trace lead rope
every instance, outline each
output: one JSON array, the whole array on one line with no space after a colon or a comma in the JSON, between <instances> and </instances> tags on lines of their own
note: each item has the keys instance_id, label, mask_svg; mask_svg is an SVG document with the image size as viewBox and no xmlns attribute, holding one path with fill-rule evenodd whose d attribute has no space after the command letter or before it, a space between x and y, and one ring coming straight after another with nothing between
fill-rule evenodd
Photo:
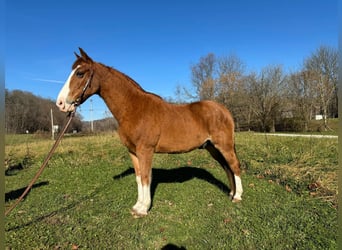
<instances>
[{"instance_id":1,"label":"lead rope","mask_svg":"<svg viewBox=\"0 0 342 250\"><path fill-rule=\"evenodd\" d=\"M76 105L74 111L70 112L69 111L68 117L69 117L62 130L48 154L37 173L36 174L27 187L23 193L11 207L6 210L5 215L6 216L14 209L27 194L30 190L43 171L51 157L58 145L66 131L70 124L72 120L72 119L75 115L76 109L77 108Z\"/></svg>"}]
</instances>

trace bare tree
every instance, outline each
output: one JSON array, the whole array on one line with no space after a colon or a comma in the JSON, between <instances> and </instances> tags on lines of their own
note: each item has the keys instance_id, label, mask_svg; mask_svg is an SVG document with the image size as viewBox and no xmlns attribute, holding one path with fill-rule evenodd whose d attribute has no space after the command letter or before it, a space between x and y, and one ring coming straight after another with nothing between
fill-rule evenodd
<instances>
[{"instance_id":1,"label":"bare tree","mask_svg":"<svg viewBox=\"0 0 342 250\"><path fill-rule=\"evenodd\" d=\"M50 111L53 110L54 114L54 124L62 126L66 119L65 114L59 111L54 102L54 101L36 96L28 92L17 90L10 91L6 90L5 95L5 127L7 133L25 133L27 130L31 133L42 131L46 132L51 131L51 120ZM82 126L81 122L81 118L78 114L73 120L69 132L74 129L81 130Z\"/></svg>"},{"instance_id":2,"label":"bare tree","mask_svg":"<svg viewBox=\"0 0 342 250\"><path fill-rule=\"evenodd\" d=\"M219 101L227 105L227 106L234 107L235 101L234 94L239 93L239 90L243 89L243 80L244 68L245 68L244 64L238 57L234 55L219 58L218 63L219 66L218 71L218 81L217 79L219 90Z\"/></svg>"},{"instance_id":3,"label":"bare tree","mask_svg":"<svg viewBox=\"0 0 342 250\"><path fill-rule=\"evenodd\" d=\"M217 94L217 86L215 76L217 64L217 59L213 53L209 53L206 57L201 57L199 63L191 66L192 79L192 83L195 89L195 96L200 100L214 100Z\"/></svg>"},{"instance_id":4,"label":"bare tree","mask_svg":"<svg viewBox=\"0 0 342 250\"><path fill-rule=\"evenodd\" d=\"M283 89L285 81L285 77L281 66L269 66L262 70L259 76L255 74L251 74L249 78L249 95L253 104L252 108L254 113L260 124L263 131L275 132L275 121L280 112L282 98Z\"/></svg>"},{"instance_id":5,"label":"bare tree","mask_svg":"<svg viewBox=\"0 0 342 250\"><path fill-rule=\"evenodd\" d=\"M191 99L202 100L208 99L217 101L225 105L233 114L238 129L257 128L266 131L274 131L277 124L284 128L290 125L290 129L307 130L309 122L318 110L323 115L325 128L327 128L327 117L337 117L337 106L338 101L337 92L337 50L327 47L321 46L318 50L305 60L303 68L298 72L286 75L281 66L269 66L264 68L259 72L246 74L245 65L236 55L217 57L212 53L200 58L199 62L191 66L191 80L193 87L192 91L178 85L176 94L179 98L178 102L182 102L190 97ZM182 95L188 98L180 98Z\"/></svg>"},{"instance_id":6,"label":"bare tree","mask_svg":"<svg viewBox=\"0 0 342 250\"><path fill-rule=\"evenodd\" d=\"M217 81L218 91L217 101L225 105L233 114L237 128L242 125L244 127L249 126L250 113L249 106L245 97L247 96L247 91L245 82L244 78L245 68L245 64L240 58L235 55L231 54L232 55L225 56L218 58L218 71L217 73L218 77Z\"/></svg>"},{"instance_id":7,"label":"bare tree","mask_svg":"<svg viewBox=\"0 0 342 250\"><path fill-rule=\"evenodd\" d=\"M323 118L324 126L325 130L329 129L328 128L327 122L328 114L328 110L329 106L334 99L336 100L336 106L337 104L337 85L338 63L338 55L336 50L332 48L324 46L322 46L308 58L305 60L304 67L306 71L310 72L310 79L318 96L318 100L320 105Z\"/></svg>"},{"instance_id":8,"label":"bare tree","mask_svg":"<svg viewBox=\"0 0 342 250\"><path fill-rule=\"evenodd\" d=\"M309 71L302 71L300 72L294 73L290 75L288 81L289 105L291 105L290 109L293 115L293 119L297 120L301 123L302 130L308 131L308 126L309 122L313 117L315 109L315 105L317 102L317 95L313 85L312 77Z\"/></svg>"}]
</instances>

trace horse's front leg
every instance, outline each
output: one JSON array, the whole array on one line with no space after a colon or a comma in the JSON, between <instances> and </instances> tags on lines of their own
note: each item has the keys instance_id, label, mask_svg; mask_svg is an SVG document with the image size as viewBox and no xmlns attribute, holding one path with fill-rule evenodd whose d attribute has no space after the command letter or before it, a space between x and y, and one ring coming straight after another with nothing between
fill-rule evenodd
<instances>
[{"instance_id":1,"label":"horse's front leg","mask_svg":"<svg viewBox=\"0 0 342 250\"><path fill-rule=\"evenodd\" d=\"M137 186L138 196L136 204L133 206L132 211L133 214L133 211L137 211L141 209L138 208L141 207L143 203L143 195L141 177L140 170L139 161L136 155L132 153L130 153L130 155L133 165L135 171Z\"/></svg>"},{"instance_id":2,"label":"horse's front leg","mask_svg":"<svg viewBox=\"0 0 342 250\"><path fill-rule=\"evenodd\" d=\"M132 215L136 217L146 216L151 205L151 198L150 189L152 178L151 174L152 172L151 168L152 160L152 156L153 154L151 150L151 153L147 152L139 154L139 156L131 153L130 154L133 164L135 170L137 186L138 190L138 198L136 203L132 209Z\"/></svg>"}]
</instances>

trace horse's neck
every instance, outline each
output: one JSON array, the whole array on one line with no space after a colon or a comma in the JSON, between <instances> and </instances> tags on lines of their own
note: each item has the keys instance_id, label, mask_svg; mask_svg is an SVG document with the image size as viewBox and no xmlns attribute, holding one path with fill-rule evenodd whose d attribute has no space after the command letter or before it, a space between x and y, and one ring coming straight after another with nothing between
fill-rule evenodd
<instances>
[{"instance_id":1,"label":"horse's neck","mask_svg":"<svg viewBox=\"0 0 342 250\"><path fill-rule=\"evenodd\" d=\"M120 126L121 121L130 113L134 112L136 103L140 103L139 101L145 98L144 92L142 88L138 85L131 79L122 73L114 69L110 68L108 73L100 73L101 77L99 77L100 82L101 86L100 91L100 95L107 105L110 110L117 120ZM104 69L102 68L106 66L100 65L103 72L108 72L108 68Z\"/></svg>"}]
</instances>

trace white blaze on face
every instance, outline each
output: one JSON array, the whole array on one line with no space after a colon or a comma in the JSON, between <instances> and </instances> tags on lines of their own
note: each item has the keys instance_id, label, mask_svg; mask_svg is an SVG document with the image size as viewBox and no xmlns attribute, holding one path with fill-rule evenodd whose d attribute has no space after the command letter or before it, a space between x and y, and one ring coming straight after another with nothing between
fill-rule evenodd
<instances>
[{"instance_id":1,"label":"white blaze on face","mask_svg":"<svg viewBox=\"0 0 342 250\"><path fill-rule=\"evenodd\" d=\"M56 104L59 108L61 111L65 112L72 111L75 109L74 105L73 105L67 101L68 96L70 91L70 87L69 87L71 79L75 72L80 66L79 64L70 74L68 78L60 92L57 98Z\"/></svg>"}]
</instances>

